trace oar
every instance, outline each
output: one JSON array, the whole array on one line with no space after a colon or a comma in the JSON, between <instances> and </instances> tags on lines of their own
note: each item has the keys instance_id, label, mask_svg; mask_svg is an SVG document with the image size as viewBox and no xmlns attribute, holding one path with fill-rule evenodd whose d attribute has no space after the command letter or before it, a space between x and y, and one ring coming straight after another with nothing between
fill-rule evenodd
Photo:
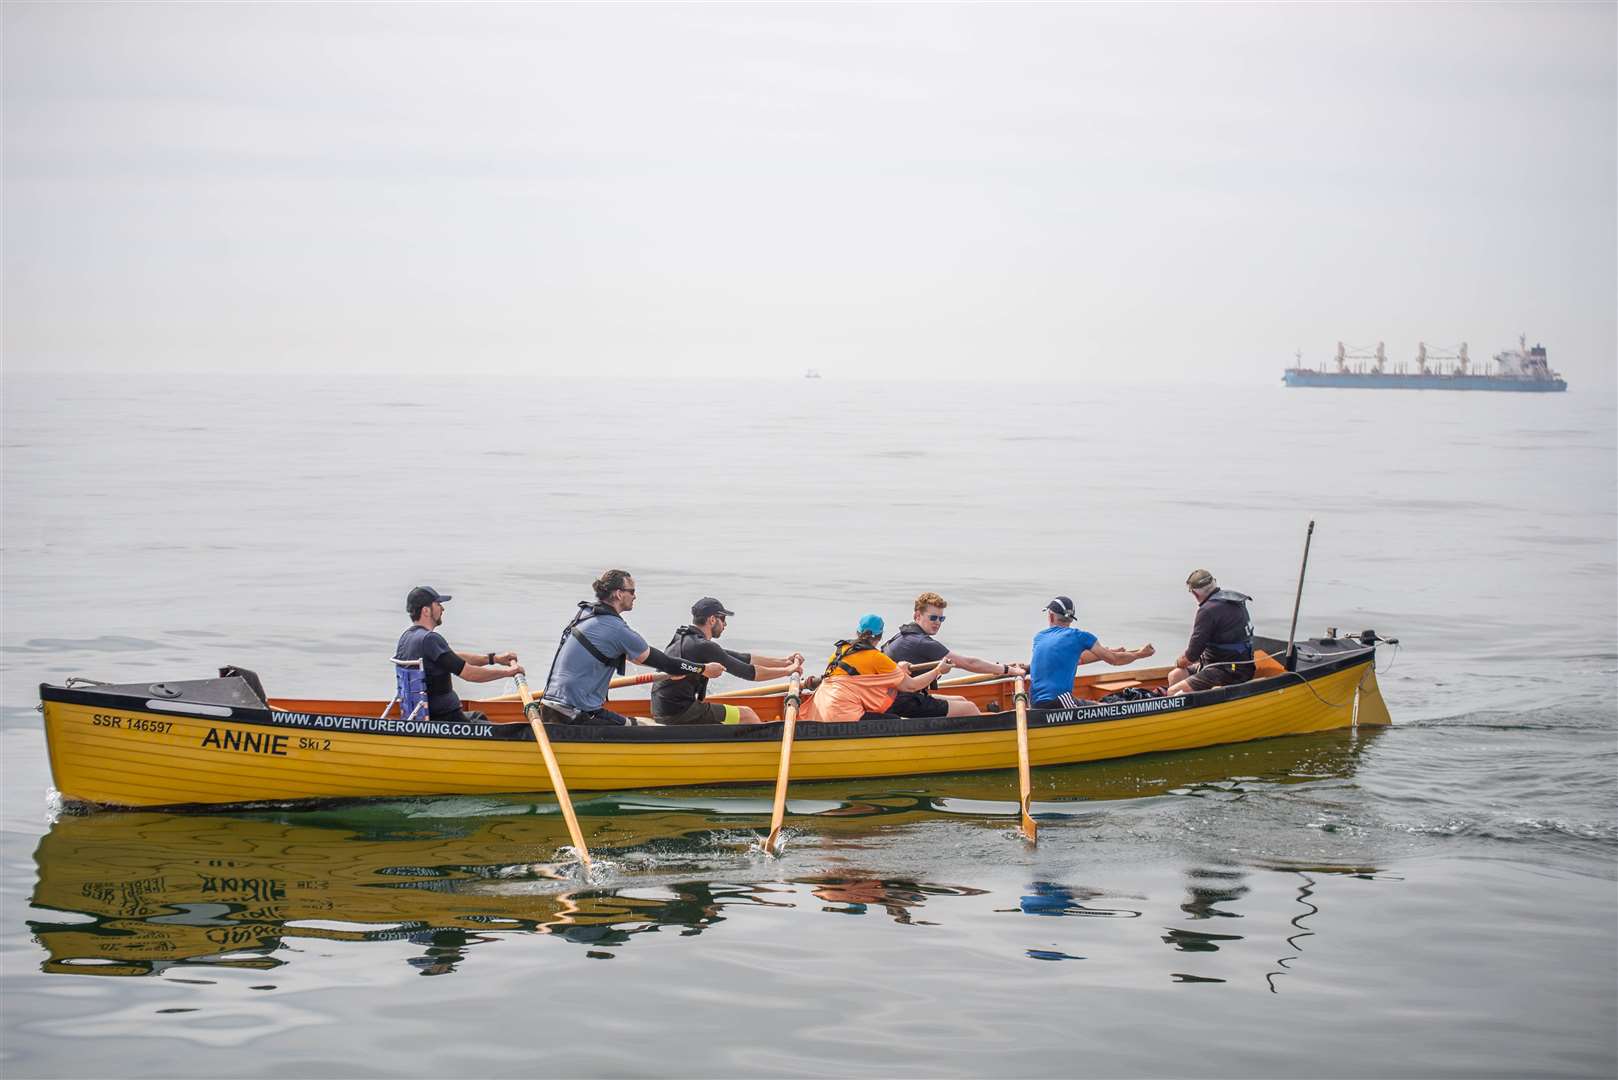
<instances>
[{"instance_id":1,"label":"oar","mask_svg":"<svg viewBox=\"0 0 1618 1080\"><path fill-rule=\"evenodd\" d=\"M1014 682L1014 696L1016 716L1016 732L1018 755L1019 791L1022 832L1028 841L1037 843L1037 827L1030 813L1031 783L1027 719L1028 695L1024 678L1019 676Z\"/></svg>"},{"instance_id":2,"label":"oar","mask_svg":"<svg viewBox=\"0 0 1618 1080\"><path fill-rule=\"evenodd\" d=\"M655 672L647 672L631 676L624 676L612 679L608 685L610 689L614 689L659 682L670 679L683 679L685 676L671 676L665 673ZM515 693L488 698L474 699L478 702L506 702L519 700L522 695ZM536 700L542 700L545 694L541 692L532 696Z\"/></svg>"},{"instance_id":3,"label":"oar","mask_svg":"<svg viewBox=\"0 0 1618 1080\"><path fill-rule=\"evenodd\" d=\"M1012 676L993 673L971 675L958 678L941 680L933 686L935 690L987 683L1008 679ZM724 700L772 696L783 693L790 687L788 682L769 684L730 694L720 695ZM912 674L921 674L931 669L931 665L923 666L912 667Z\"/></svg>"},{"instance_id":4,"label":"oar","mask_svg":"<svg viewBox=\"0 0 1618 1080\"><path fill-rule=\"evenodd\" d=\"M779 835L783 822L790 769L790 761L800 697L800 677L795 674L790 681L789 688L783 704L783 721L781 753L773 805L771 827L764 844L766 854L779 855Z\"/></svg>"},{"instance_id":5,"label":"oar","mask_svg":"<svg viewBox=\"0 0 1618 1080\"><path fill-rule=\"evenodd\" d=\"M523 674L517 674L515 679L519 694L545 761L551 783L558 800L575 848L587 872L591 864L590 856L579 825L558 763L544 727L541 706L532 693Z\"/></svg>"}]
</instances>

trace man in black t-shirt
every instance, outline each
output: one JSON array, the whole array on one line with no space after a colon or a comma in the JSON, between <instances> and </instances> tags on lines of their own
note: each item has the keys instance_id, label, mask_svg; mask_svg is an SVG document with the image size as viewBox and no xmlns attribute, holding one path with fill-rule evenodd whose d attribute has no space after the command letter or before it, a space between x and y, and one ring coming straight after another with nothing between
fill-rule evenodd
<instances>
[{"instance_id":1,"label":"man in black t-shirt","mask_svg":"<svg viewBox=\"0 0 1618 1080\"><path fill-rule=\"evenodd\" d=\"M914 665L932 663L948 658L956 668L981 674L1016 675L1026 673L1026 664L993 662L954 652L936 638L946 617L942 611L948 604L938 593L928 591L917 596L914 606L914 620L902 626L883 646L883 652L895 661L906 661ZM890 715L910 717L976 716L981 712L976 704L965 698L921 692L900 693L888 711Z\"/></svg>"},{"instance_id":2,"label":"man in black t-shirt","mask_svg":"<svg viewBox=\"0 0 1618 1080\"><path fill-rule=\"evenodd\" d=\"M666 651L669 655L693 663L719 663L732 675L751 681L766 681L802 671L802 654L779 658L733 651L719 645L718 641L733 613L714 597L703 597L692 606L692 623L677 630ZM650 694L653 719L667 725L739 723L760 723L757 713L749 707L706 702L708 678L699 674L659 682Z\"/></svg>"},{"instance_id":3,"label":"man in black t-shirt","mask_svg":"<svg viewBox=\"0 0 1618 1080\"><path fill-rule=\"evenodd\" d=\"M481 684L525 673L514 652L460 653L453 651L436 628L442 624L445 604L452 598L424 585L411 590L407 597L406 610L414 622L400 637L395 654L397 660L422 660L430 719L444 721L484 720L483 713L463 713L461 702L452 685L452 675Z\"/></svg>"}]
</instances>

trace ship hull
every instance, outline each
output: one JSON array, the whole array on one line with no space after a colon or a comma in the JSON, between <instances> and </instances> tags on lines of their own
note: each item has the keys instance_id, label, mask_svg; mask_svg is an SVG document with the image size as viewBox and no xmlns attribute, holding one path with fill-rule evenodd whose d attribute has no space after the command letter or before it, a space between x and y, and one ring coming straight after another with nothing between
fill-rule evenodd
<instances>
[{"instance_id":1,"label":"ship hull","mask_svg":"<svg viewBox=\"0 0 1618 1080\"><path fill-rule=\"evenodd\" d=\"M1376 389L1504 391L1541 393L1566 391L1567 383L1560 378L1544 379L1522 379L1480 375L1463 375L1327 372L1304 369L1288 369L1282 378L1288 387L1310 387Z\"/></svg>"}]
</instances>

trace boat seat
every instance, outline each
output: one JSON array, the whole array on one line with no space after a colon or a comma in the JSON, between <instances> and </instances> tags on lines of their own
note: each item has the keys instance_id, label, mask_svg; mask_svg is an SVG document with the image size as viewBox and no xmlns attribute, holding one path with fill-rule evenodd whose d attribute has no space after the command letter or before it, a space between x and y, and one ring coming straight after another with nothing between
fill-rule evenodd
<instances>
[{"instance_id":1,"label":"boat seat","mask_svg":"<svg viewBox=\"0 0 1618 1080\"><path fill-rule=\"evenodd\" d=\"M396 694L380 714L380 718L386 718L395 705L399 705L399 714L402 719L413 720L426 713L428 701L425 686L425 673L422 659L406 660L392 658L396 684Z\"/></svg>"}]
</instances>

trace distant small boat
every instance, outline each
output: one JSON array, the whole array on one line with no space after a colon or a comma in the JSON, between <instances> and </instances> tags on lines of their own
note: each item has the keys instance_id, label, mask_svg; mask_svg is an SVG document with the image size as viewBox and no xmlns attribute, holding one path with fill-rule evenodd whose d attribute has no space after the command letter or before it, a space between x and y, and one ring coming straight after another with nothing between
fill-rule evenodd
<instances>
[{"instance_id":1,"label":"distant small boat","mask_svg":"<svg viewBox=\"0 0 1618 1080\"><path fill-rule=\"evenodd\" d=\"M820 372L815 368L808 368L804 374L804 378L817 380L821 378Z\"/></svg>"}]
</instances>

